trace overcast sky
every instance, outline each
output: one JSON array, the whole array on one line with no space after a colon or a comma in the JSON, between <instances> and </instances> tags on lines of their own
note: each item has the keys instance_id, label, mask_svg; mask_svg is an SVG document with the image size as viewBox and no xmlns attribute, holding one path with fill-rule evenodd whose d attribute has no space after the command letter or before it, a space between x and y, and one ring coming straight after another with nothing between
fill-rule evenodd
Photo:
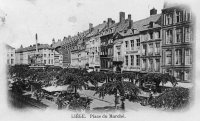
<instances>
[{"instance_id":1,"label":"overcast sky","mask_svg":"<svg viewBox=\"0 0 200 121\"><path fill-rule=\"evenodd\" d=\"M0 24L0 33L1 39L5 40L9 44L16 48L20 47L21 43L24 46L28 46L31 44L35 44L35 33L38 33L38 39L39 43L46 43L51 44L52 38L59 39L63 39L64 36L73 35L84 30L88 29L89 23L93 23L94 26L101 23L109 17L113 19L117 22L119 21L119 12L123 10L126 14L126 19L128 14L131 14L133 21L145 18L149 16L149 10L154 7L158 10L158 13L160 13L163 7L164 1L162 0L0 0L0 11L7 14L5 24Z\"/></svg>"}]
</instances>

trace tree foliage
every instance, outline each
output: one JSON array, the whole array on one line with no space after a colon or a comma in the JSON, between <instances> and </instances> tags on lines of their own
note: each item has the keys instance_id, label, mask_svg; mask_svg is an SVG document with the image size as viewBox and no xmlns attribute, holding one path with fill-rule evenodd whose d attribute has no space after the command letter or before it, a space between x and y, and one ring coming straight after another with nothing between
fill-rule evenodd
<instances>
[{"instance_id":1,"label":"tree foliage","mask_svg":"<svg viewBox=\"0 0 200 121\"><path fill-rule=\"evenodd\" d=\"M147 84L154 85L156 87L156 91L160 91L160 86L159 86L162 82L162 84L166 84L168 82L172 82L170 83L174 86L176 86L177 82L176 78L171 75L170 75L167 73L164 74L160 73L149 73L145 75L140 77L141 78L136 79L138 80L136 81L140 83L140 87L143 87L143 84Z\"/></svg>"},{"instance_id":2,"label":"tree foliage","mask_svg":"<svg viewBox=\"0 0 200 121\"><path fill-rule=\"evenodd\" d=\"M190 93L189 89L181 87L173 87L168 89L160 95L153 99L149 104L153 107L158 108L173 109L173 110L176 109L181 109L186 107L189 103L191 96L190 98Z\"/></svg>"}]
</instances>

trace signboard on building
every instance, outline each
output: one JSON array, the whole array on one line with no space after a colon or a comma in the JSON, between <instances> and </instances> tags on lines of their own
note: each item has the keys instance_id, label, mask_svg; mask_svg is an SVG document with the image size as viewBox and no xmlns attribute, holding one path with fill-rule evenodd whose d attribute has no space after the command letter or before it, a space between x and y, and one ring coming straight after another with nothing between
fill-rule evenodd
<instances>
[{"instance_id":1,"label":"signboard on building","mask_svg":"<svg viewBox=\"0 0 200 121\"><path fill-rule=\"evenodd\" d=\"M129 54L138 53L138 51L126 51L126 54Z\"/></svg>"}]
</instances>

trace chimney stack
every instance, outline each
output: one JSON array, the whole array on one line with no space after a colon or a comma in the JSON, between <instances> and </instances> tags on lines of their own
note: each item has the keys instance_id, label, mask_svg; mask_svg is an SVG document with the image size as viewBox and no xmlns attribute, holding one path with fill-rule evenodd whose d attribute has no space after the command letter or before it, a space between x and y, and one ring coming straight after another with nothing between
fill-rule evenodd
<instances>
[{"instance_id":1,"label":"chimney stack","mask_svg":"<svg viewBox=\"0 0 200 121\"><path fill-rule=\"evenodd\" d=\"M119 19L120 23L125 22L125 12L120 12L119 14L119 18L120 20Z\"/></svg>"},{"instance_id":2,"label":"chimney stack","mask_svg":"<svg viewBox=\"0 0 200 121\"><path fill-rule=\"evenodd\" d=\"M129 25L128 28L131 29L133 24L133 21L131 19L131 14L128 14L128 21Z\"/></svg>"},{"instance_id":3,"label":"chimney stack","mask_svg":"<svg viewBox=\"0 0 200 121\"><path fill-rule=\"evenodd\" d=\"M91 23L89 23L89 31L91 32L93 28L93 24Z\"/></svg>"},{"instance_id":4,"label":"chimney stack","mask_svg":"<svg viewBox=\"0 0 200 121\"><path fill-rule=\"evenodd\" d=\"M52 44L55 44L55 39L53 37L52 42Z\"/></svg>"},{"instance_id":5,"label":"chimney stack","mask_svg":"<svg viewBox=\"0 0 200 121\"><path fill-rule=\"evenodd\" d=\"M156 15L157 13L157 9L154 8L150 10L150 17L152 15Z\"/></svg>"},{"instance_id":6,"label":"chimney stack","mask_svg":"<svg viewBox=\"0 0 200 121\"><path fill-rule=\"evenodd\" d=\"M112 24L112 18L108 18L108 26L109 28Z\"/></svg>"}]
</instances>

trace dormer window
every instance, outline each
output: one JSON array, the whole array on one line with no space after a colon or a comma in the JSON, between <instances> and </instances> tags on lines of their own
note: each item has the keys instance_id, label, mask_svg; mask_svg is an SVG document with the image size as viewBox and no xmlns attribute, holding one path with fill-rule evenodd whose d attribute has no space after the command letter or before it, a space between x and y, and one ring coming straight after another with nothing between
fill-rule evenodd
<instances>
[{"instance_id":1,"label":"dormer window","mask_svg":"<svg viewBox=\"0 0 200 121\"><path fill-rule=\"evenodd\" d=\"M152 22L149 22L149 27L152 28L153 28L153 26L154 22L150 21Z\"/></svg>"},{"instance_id":2,"label":"dormer window","mask_svg":"<svg viewBox=\"0 0 200 121\"><path fill-rule=\"evenodd\" d=\"M127 33L127 30L124 30L124 33Z\"/></svg>"}]
</instances>

